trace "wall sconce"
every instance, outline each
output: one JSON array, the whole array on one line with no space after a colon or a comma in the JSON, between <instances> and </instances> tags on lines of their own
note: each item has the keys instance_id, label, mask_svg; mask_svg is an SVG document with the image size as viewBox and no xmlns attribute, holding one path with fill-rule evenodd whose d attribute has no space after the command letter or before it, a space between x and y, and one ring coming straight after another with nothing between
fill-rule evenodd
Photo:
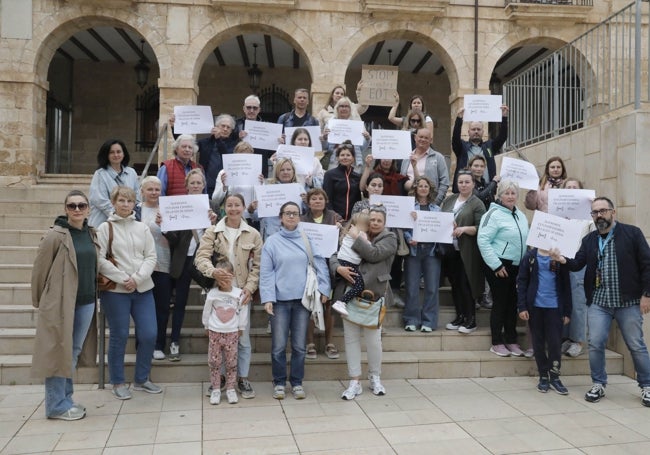
<instances>
[{"instance_id":1,"label":"wall sconce","mask_svg":"<svg viewBox=\"0 0 650 455\"><path fill-rule=\"evenodd\" d=\"M260 84L261 77L263 73L259 68L257 64L256 57L258 44L253 42L254 54L254 61L252 67L247 71L249 78L249 86L254 94L257 94Z\"/></svg>"},{"instance_id":2,"label":"wall sconce","mask_svg":"<svg viewBox=\"0 0 650 455\"><path fill-rule=\"evenodd\" d=\"M144 46L145 40L141 38L141 47L143 58L141 58L138 64L134 68L136 75L136 80L138 85L142 90L147 84L150 68L146 61L144 57Z\"/></svg>"}]
</instances>

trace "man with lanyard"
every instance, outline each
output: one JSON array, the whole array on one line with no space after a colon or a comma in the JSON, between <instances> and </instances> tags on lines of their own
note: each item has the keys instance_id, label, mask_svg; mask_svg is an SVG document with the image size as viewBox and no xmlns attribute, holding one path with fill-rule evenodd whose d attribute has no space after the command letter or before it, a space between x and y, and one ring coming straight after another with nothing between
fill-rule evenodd
<instances>
[{"instance_id":1,"label":"man with lanyard","mask_svg":"<svg viewBox=\"0 0 650 455\"><path fill-rule=\"evenodd\" d=\"M469 141L465 141L461 139L461 133L463 122L464 109L462 107L458 112L452 134L452 149L456 157L456 168L453 180L452 189L453 193L458 193L457 182L458 171L467 167L470 160L477 155L483 156L486 161L486 166L483 178L486 182L490 182L496 175L496 164L494 156L500 153L503 145L507 139L508 127L507 117L509 110L508 106L501 105L502 119L498 137L483 142L483 122L470 122L468 130Z\"/></svg>"},{"instance_id":2,"label":"man with lanyard","mask_svg":"<svg viewBox=\"0 0 650 455\"><path fill-rule=\"evenodd\" d=\"M284 128L289 127L319 126L319 121L307 112L307 108L309 104L309 93L307 89L301 88L295 89L293 104L294 102L294 109L290 112L282 114L278 119L277 123L283 124Z\"/></svg>"},{"instance_id":3,"label":"man with lanyard","mask_svg":"<svg viewBox=\"0 0 650 455\"><path fill-rule=\"evenodd\" d=\"M245 121L265 121L260 117L261 110L259 97L255 95L250 95L245 98L243 108L244 116L236 120L235 133L240 140L246 141L247 133L245 129ZM262 172L265 178L268 178L269 172L268 158L275 153L275 150L269 150L254 148L254 153L262 156Z\"/></svg>"},{"instance_id":4,"label":"man with lanyard","mask_svg":"<svg viewBox=\"0 0 650 455\"><path fill-rule=\"evenodd\" d=\"M612 319L616 319L621 333L631 355L636 373L636 378L641 389L641 403L650 408L650 358L643 336L643 316L650 311L650 248L642 232L638 227L617 222L613 201L605 197L598 197L593 201L591 214L598 229L584 236L581 246L574 259L567 259L556 249L551 250L552 258L563 264L567 263L572 271L577 271L586 265L584 285L588 308L589 360L593 385L584 397L587 402L598 402L605 394L607 375L605 367L605 351Z\"/></svg>"}]
</instances>

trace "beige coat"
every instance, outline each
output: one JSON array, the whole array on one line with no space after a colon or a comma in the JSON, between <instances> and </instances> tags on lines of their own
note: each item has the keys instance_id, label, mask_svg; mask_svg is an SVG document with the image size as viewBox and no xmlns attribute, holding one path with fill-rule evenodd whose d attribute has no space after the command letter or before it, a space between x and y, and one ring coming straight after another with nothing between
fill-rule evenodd
<instances>
[{"instance_id":1,"label":"beige coat","mask_svg":"<svg viewBox=\"0 0 650 455\"><path fill-rule=\"evenodd\" d=\"M262 240L258 231L242 220L240 226L240 232L235 242L234 251L235 263L233 264L238 287L245 289L252 295L257 290L259 282ZM212 277L215 269L211 259L214 252L227 258L229 257L229 246L227 238L224 234L226 217L216 225L206 230L196 251L195 264L198 270L207 277Z\"/></svg>"},{"instance_id":2,"label":"beige coat","mask_svg":"<svg viewBox=\"0 0 650 455\"><path fill-rule=\"evenodd\" d=\"M78 283L76 255L69 230L60 226L53 226L41 242L33 268L31 282L33 307L38 308L38 316L32 363L31 376L39 378L56 376L68 378L72 378L72 348L73 326ZM92 323L78 361L79 366L94 366L96 361L97 347L97 334ZM91 234L96 243L95 231L91 229Z\"/></svg>"}]
</instances>

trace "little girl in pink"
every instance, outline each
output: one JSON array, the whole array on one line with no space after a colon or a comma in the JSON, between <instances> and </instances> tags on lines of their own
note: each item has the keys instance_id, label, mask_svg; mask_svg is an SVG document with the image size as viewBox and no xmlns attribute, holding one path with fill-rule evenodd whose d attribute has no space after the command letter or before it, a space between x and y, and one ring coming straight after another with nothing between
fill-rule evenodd
<instances>
[{"instance_id":1,"label":"little girl in pink","mask_svg":"<svg viewBox=\"0 0 650 455\"><path fill-rule=\"evenodd\" d=\"M220 381L221 379L220 370L222 362L222 354L226 375L226 395L229 403L234 404L238 402L236 390L238 339L240 333L248 326L248 311L240 311L242 307L241 302L242 290L232 285L232 279L223 279L216 283L218 287L211 289L207 295L202 317L202 322L209 336L208 362L212 387L209 404L218 405L221 399ZM227 260L221 260L215 265L215 269L224 269L232 276L234 269L232 264Z\"/></svg>"}]
</instances>

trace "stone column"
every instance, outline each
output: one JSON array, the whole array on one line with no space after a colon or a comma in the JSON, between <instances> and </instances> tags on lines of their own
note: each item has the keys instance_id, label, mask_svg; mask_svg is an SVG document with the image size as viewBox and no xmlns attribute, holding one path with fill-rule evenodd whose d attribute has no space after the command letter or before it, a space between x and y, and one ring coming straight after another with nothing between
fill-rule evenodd
<instances>
[{"instance_id":1,"label":"stone column","mask_svg":"<svg viewBox=\"0 0 650 455\"><path fill-rule=\"evenodd\" d=\"M187 87L187 81L171 81L159 79L160 97L160 109L159 126L167 123L169 118L173 113L174 106L183 105L195 105L198 97L198 90L197 86ZM171 157L173 153L172 146L173 138L171 132L171 128L168 128L167 141L168 146L166 151L164 140L161 141L158 151L158 163L159 163Z\"/></svg>"}]
</instances>

